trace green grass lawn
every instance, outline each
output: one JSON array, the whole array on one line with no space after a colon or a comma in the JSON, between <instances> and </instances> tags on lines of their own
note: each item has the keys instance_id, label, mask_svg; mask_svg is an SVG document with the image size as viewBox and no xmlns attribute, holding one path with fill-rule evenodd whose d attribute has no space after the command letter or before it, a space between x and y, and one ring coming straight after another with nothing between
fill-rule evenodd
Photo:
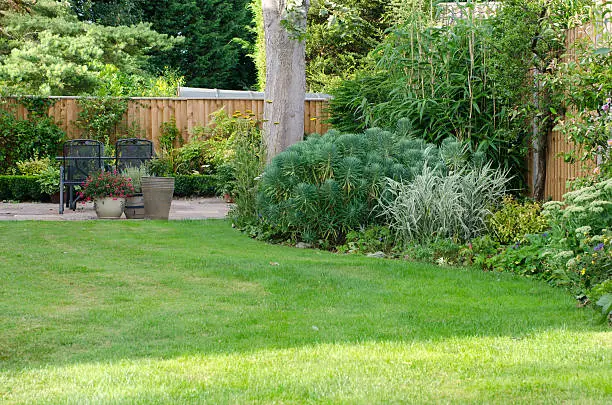
<instances>
[{"instance_id":1,"label":"green grass lawn","mask_svg":"<svg viewBox=\"0 0 612 405\"><path fill-rule=\"evenodd\" d=\"M612 403L612 331L595 324L595 311L577 308L570 294L537 281L501 274L385 260L274 246L251 240L231 229L227 221L139 222L90 221L86 222L0 222L0 403L212 403L323 403L327 404L424 403Z\"/></svg>"}]
</instances>

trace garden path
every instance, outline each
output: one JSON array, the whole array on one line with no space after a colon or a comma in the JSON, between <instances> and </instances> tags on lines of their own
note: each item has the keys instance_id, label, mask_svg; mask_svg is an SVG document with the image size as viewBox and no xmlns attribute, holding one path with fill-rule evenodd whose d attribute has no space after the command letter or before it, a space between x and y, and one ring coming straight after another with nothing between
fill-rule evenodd
<instances>
[{"instance_id":1,"label":"garden path","mask_svg":"<svg viewBox=\"0 0 612 405\"><path fill-rule=\"evenodd\" d=\"M78 203L76 212L69 209L65 210L63 215L58 214L58 204L44 203L22 203L0 202L0 220L87 220L96 219L96 215L92 202L82 204ZM225 218L231 206L219 198L191 198L189 199L174 199L172 203L169 218L171 220Z\"/></svg>"}]
</instances>

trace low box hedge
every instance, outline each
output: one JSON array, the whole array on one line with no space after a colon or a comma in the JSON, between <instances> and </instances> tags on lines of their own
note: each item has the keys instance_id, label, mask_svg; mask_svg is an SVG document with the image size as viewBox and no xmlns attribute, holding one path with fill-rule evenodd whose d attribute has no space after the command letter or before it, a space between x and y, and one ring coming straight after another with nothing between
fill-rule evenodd
<instances>
[{"instance_id":1,"label":"low box hedge","mask_svg":"<svg viewBox=\"0 0 612 405\"><path fill-rule=\"evenodd\" d=\"M35 176L11 175L0 175L0 200L23 201L37 201L48 200L48 195L40 191L40 187ZM218 184L217 176L213 175L177 175L175 178L175 187L174 196L179 197L216 196L217 182Z\"/></svg>"},{"instance_id":2,"label":"low box hedge","mask_svg":"<svg viewBox=\"0 0 612 405\"><path fill-rule=\"evenodd\" d=\"M48 196L40 191L40 187L35 176L11 175L0 175L0 200L25 201L38 201L49 198Z\"/></svg>"},{"instance_id":3,"label":"low box hedge","mask_svg":"<svg viewBox=\"0 0 612 405\"><path fill-rule=\"evenodd\" d=\"M218 181L216 175L176 175L175 178L174 197L212 196L216 195L216 190Z\"/></svg>"}]
</instances>

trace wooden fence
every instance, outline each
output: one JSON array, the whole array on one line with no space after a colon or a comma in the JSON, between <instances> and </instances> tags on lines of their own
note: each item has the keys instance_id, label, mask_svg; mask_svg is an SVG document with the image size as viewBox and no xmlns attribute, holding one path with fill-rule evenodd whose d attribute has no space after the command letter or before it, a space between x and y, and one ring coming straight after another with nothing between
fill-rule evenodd
<instances>
[{"instance_id":1,"label":"wooden fence","mask_svg":"<svg viewBox=\"0 0 612 405\"><path fill-rule=\"evenodd\" d=\"M238 111L242 113L252 112L257 119L262 119L264 100L250 99L216 99L182 98L131 98L128 102L128 107L121 122L117 127L117 135L122 136L130 132L153 141L157 147L161 131L161 125L174 119L184 141L189 141L196 126L205 126L210 123L212 113L223 108L230 116ZM72 140L82 137L83 131L77 124L80 109L78 101L80 97L51 97L53 103L47 112ZM324 122L327 118L326 110L327 100L319 98L305 101L305 133L325 133L329 126ZM27 109L15 98L4 98L0 108L12 110L18 118L25 119L28 115Z\"/></svg>"},{"instance_id":2,"label":"wooden fence","mask_svg":"<svg viewBox=\"0 0 612 405\"><path fill-rule=\"evenodd\" d=\"M567 186L568 181L587 174L594 168L594 163L585 165L584 163L580 162L572 164L566 163L561 155L574 149L575 145L571 144L561 132L553 131L549 134L547 145L545 197L555 200L562 200L562 196L568 191ZM609 32L612 28L611 23L604 24L590 25L572 29L567 32L566 44L568 52L564 58L564 62L576 58L575 48L574 44L581 40L586 40L591 42L596 45L601 39L601 32L604 30ZM529 184L532 185L533 176L530 169L528 177ZM532 164L530 159L530 168Z\"/></svg>"}]
</instances>

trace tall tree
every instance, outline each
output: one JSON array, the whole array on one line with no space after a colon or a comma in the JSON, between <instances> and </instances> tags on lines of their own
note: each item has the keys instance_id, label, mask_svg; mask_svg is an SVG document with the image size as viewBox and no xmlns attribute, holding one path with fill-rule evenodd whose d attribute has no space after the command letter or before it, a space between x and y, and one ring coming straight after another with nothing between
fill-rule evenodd
<instances>
[{"instance_id":1,"label":"tall tree","mask_svg":"<svg viewBox=\"0 0 612 405\"><path fill-rule=\"evenodd\" d=\"M249 52L244 48L244 43L253 41L254 35L248 28L252 22L251 12L247 7L249 0L161 0L144 4L142 8L144 20L152 23L154 29L161 33L185 38L183 45L157 55L152 62L159 68L169 66L178 70L185 77L187 86L246 90L255 83L255 70L252 60L245 55Z\"/></svg>"},{"instance_id":2,"label":"tall tree","mask_svg":"<svg viewBox=\"0 0 612 405\"><path fill-rule=\"evenodd\" d=\"M148 75L145 69L149 53L153 50L170 48L176 41L150 29L150 24L141 24L133 26L107 27L96 24L80 22L70 8L63 2L48 0L38 0L29 13L9 12L2 16L0 24L3 28L0 36L3 40L0 49L0 83L2 90L13 94L66 95L93 94L104 81L103 75L111 71L119 71L124 74L142 77Z\"/></svg>"},{"instance_id":3,"label":"tall tree","mask_svg":"<svg viewBox=\"0 0 612 405\"><path fill-rule=\"evenodd\" d=\"M254 35L250 27L252 23L251 12L248 8L249 0L160 0L156 1L140 0L70 0L73 8L82 21L90 21L106 25L128 25L140 22L151 23L154 31L185 39L182 44L172 49L156 53L149 63L154 70L161 71L167 67L185 77L187 86L232 89L244 89L252 87L255 82L255 68L253 62L247 55L247 44L253 43Z\"/></svg>"},{"instance_id":4,"label":"tall tree","mask_svg":"<svg viewBox=\"0 0 612 405\"><path fill-rule=\"evenodd\" d=\"M352 78L356 71L364 67L367 55L379 44L383 37L385 31L389 26L389 19L385 17L388 10L388 0L338 0L334 1L326 0L312 0L308 18L306 53L306 73L308 90L314 92L323 92L327 91L342 80Z\"/></svg>"},{"instance_id":5,"label":"tall tree","mask_svg":"<svg viewBox=\"0 0 612 405\"><path fill-rule=\"evenodd\" d=\"M305 43L304 38L306 27L308 9L310 4L310 0L262 0L266 58L266 81L264 111L264 135L266 143L268 161L291 145L303 139L304 133L304 103L306 82L305 77Z\"/></svg>"},{"instance_id":6,"label":"tall tree","mask_svg":"<svg viewBox=\"0 0 612 405\"><path fill-rule=\"evenodd\" d=\"M130 25L143 22L143 18L142 7L146 0L70 0L71 7L79 17L79 19L109 26Z\"/></svg>"}]
</instances>

